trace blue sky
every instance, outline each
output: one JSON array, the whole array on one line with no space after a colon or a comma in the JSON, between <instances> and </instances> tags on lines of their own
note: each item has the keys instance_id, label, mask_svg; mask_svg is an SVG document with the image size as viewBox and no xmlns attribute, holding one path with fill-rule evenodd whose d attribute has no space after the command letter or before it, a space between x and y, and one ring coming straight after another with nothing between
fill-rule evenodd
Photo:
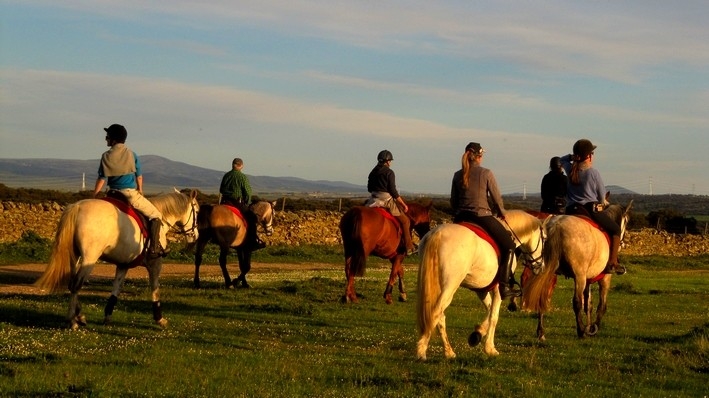
<instances>
[{"instance_id":1,"label":"blue sky","mask_svg":"<svg viewBox=\"0 0 709 398\"><path fill-rule=\"evenodd\" d=\"M620 185L640 193L709 194L709 4L705 1L651 1L592 2L570 1L299 1L295 0L203 1L0 0L0 158L97 159L105 149L103 128L117 122L128 127L128 145L140 155L152 154L210 169L229 170L232 157L243 157L247 174L350 182L363 185L380 149L392 150L399 191L447 194L465 146L469 141L481 142L487 151L483 165L493 170L503 193L537 192L551 156L566 154L578 138L588 138L597 145L595 164L607 185Z\"/></svg>"}]
</instances>

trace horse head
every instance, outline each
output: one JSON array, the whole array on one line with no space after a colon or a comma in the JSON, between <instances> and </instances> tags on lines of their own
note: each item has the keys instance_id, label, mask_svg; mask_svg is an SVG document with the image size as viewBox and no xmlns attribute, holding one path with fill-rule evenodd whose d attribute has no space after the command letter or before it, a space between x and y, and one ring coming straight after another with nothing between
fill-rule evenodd
<instances>
[{"instance_id":1,"label":"horse head","mask_svg":"<svg viewBox=\"0 0 709 398\"><path fill-rule=\"evenodd\" d=\"M427 233L430 231L431 227L430 225L431 221L430 215L430 211L432 207L432 201L427 205L423 205L416 203L412 203L408 204L408 210L406 214L410 218L412 227L415 231L419 237L423 237Z\"/></svg>"},{"instance_id":2,"label":"horse head","mask_svg":"<svg viewBox=\"0 0 709 398\"><path fill-rule=\"evenodd\" d=\"M249 208L256 214L258 224L261 225L267 236L271 236L274 230L273 227L273 223L276 213L275 209L276 201L271 202L263 200L252 203Z\"/></svg>"}]
</instances>

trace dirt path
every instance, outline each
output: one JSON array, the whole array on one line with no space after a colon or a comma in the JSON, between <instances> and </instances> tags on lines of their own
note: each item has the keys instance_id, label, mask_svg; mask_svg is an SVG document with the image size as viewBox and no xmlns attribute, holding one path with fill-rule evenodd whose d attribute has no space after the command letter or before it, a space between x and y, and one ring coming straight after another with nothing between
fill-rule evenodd
<instances>
[{"instance_id":1,"label":"dirt path","mask_svg":"<svg viewBox=\"0 0 709 398\"><path fill-rule=\"evenodd\" d=\"M0 265L0 296L7 294L45 294L45 293L31 285L41 276L47 264L18 264L16 265ZM279 271L303 271L341 269L340 265L326 264L312 264L252 263L251 273L265 273ZM165 263L160 276L187 276L192 277L194 273L194 265L188 264ZM103 278L112 279L115 275L115 266L111 264L96 264L91 274L93 278ZM216 276L221 277L221 268L217 265L209 264L200 266L200 277ZM143 267L138 267L128 271L127 279L147 279L147 270ZM238 274L238 264L229 264L228 269L233 278Z\"/></svg>"}]
</instances>

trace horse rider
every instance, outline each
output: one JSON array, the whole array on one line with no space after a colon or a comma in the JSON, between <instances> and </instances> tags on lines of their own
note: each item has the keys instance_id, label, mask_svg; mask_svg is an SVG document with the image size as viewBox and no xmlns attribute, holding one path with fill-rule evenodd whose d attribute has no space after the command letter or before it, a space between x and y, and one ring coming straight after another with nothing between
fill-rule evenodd
<instances>
[{"instance_id":1,"label":"horse rider","mask_svg":"<svg viewBox=\"0 0 709 398\"><path fill-rule=\"evenodd\" d=\"M498 274L499 290L502 298L522 296L521 290L514 288L515 282L512 267L514 260L515 244L510 233L494 215L488 201L490 197L500 219L504 220L505 210L501 194L492 171L481 166L484 150L478 142L470 142L466 147L461 159L462 168L454 173L452 181L450 203L454 213L454 222L468 222L477 224L485 230L494 240L500 249L499 269Z\"/></svg>"},{"instance_id":2,"label":"horse rider","mask_svg":"<svg viewBox=\"0 0 709 398\"><path fill-rule=\"evenodd\" d=\"M393 156L391 152L387 150L381 150L377 156L377 164L371 171L368 176L367 188L370 193L370 197L365 205L372 207L382 207L387 208L392 215L398 220L402 228L403 248L405 255L409 256L416 253L412 240L411 234L410 219L406 214L408 211L408 207L403 198L399 195L395 181L395 173L390 167L393 160Z\"/></svg>"},{"instance_id":3,"label":"horse rider","mask_svg":"<svg viewBox=\"0 0 709 398\"><path fill-rule=\"evenodd\" d=\"M615 272L618 276L626 273L626 268L619 264L618 257L621 229L619 225L606 214L602 212L605 206L606 190L599 171L593 167L594 152L597 147L589 139L579 139L573 146L573 154L562 155L560 160L569 177L568 194L567 192L568 205L566 209L566 214L578 214L588 216L603 228L610 236L610 251L605 273Z\"/></svg>"},{"instance_id":4,"label":"horse rider","mask_svg":"<svg viewBox=\"0 0 709 398\"><path fill-rule=\"evenodd\" d=\"M568 178L564 173L561 162L560 157L556 156L550 159L549 168L549 172L543 176L541 183L541 192L542 202L540 210L545 213L554 214L565 214Z\"/></svg>"},{"instance_id":5,"label":"horse rider","mask_svg":"<svg viewBox=\"0 0 709 398\"><path fill-rule=\"evenodd\" d=\"M125 127L119 124L113 124L104 129L106 133L105 140L110 149L106 151L102 155L94 190L94 197L97 197L106 184L110 189L118 191L126 198L130 205L149 219L148 227L150 232L148 254L149 258L153 259L166 256L170 250L167 246L166 232L168 227L162 220L162 214L150 201L143 196L143 179L140 160L136 154L124 144L127 138L127 131Z\"/></svg>"},{"instance_id":6,"label":"horse rider","mask_svg":"<svg viewBox=\"0 0 709 398\"><path fill-rule=\"evenodd\" d=\"M246 220L247 228L245 240L252 251L258 250L263 248L267 245L257 236L257 216L249 207L251 203L252 190L247 176L242 171L244 161L240 158L234 158L232 162L232 169L224 174L220 184L220 204L232 205L240 211Z\"/></svg>"}]
</instances>

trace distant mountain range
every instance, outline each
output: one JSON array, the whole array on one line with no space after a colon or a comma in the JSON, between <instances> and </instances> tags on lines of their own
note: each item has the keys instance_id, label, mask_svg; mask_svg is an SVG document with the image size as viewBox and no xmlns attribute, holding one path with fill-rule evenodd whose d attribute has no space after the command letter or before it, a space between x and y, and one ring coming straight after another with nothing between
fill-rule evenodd
<instances>
[{"instance_id":1,"label":"distant mountain range","mask_svg":"<svg viewBox=\"0 0 709 398\"><path fill-rule=\"evenodd\" d=\"M93 189L100 159L82 160L48 159L0 159L0 183L13 188L25 188L48 189L72 192ZM207 194L217 194L224 170L213 170L195 166L154 155L142 155L140 159L144 170L145 190L147 194L153 194L170 191L174 188L195 188ZM368 194L366 186L339 181L318 180L314 181L295 177L248 176L255 195L266 196L270 194L319 195L336 194L340 196L364 196ZM637 194L620 186L609 186L606 188L614 194ZM522 193L511 193L504 196L526 196ZM539 192L525 194L530 197L538 197Z\"/></svg>"},{"instance_id":2,"label":"distant mountain range","mask_svg":"<svg viewBox=\"0 0 709 398\"><path fill-rule=\"evenodd\" d=\"M93 190L100 159L84 160L42 159L0 159L0 183L13 188L19 187L65 191ZM174 187L179 188L195 188L207 194L217 194L224 170L213 170L174 161L155 155L142 155L140 159L143 167L146 193L151 194L170 191ZM314 181L293 177L248 176L255 195L278 194L315 194L335 193L341 195L367 195L367 187L340 181Z\"/></svg>"}]
</instances>

